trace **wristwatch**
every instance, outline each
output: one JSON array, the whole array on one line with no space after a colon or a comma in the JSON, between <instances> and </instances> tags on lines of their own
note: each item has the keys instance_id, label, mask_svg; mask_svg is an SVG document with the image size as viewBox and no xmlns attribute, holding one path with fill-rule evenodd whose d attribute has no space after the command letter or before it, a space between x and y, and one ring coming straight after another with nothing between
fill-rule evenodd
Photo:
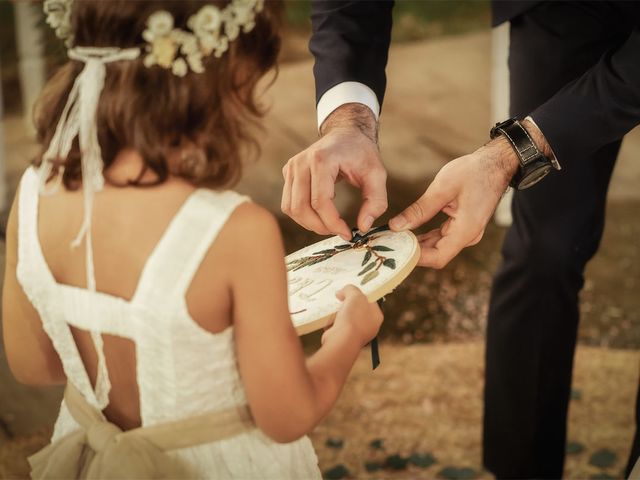
<instances>
[{"instance_id":1,"label":"wristwatch","mask_svg":"<svg viewBox=\"0 0 640 480\"><path fill-rule=\"evenodd\" d=\"M514 118L509 119L496 124L490 131L490 138L493 139L500 135L504 135L512 146L518 157L520 166L518 170L512 179L509 185L515 189L522 190L532 186L541 180L553 169L560 170L559 164L550 159L540 151L518 119Z\"/></svg>"}]
</instances>

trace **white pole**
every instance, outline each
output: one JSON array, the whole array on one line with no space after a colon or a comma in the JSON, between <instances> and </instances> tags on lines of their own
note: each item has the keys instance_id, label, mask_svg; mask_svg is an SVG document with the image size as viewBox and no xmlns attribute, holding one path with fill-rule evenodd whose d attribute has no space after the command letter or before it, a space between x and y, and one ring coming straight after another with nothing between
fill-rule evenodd
<instances>
[{"instance_id":1,"label":"white pole","mask_svg":"<svg viewBox=\"0 0 640 480\"><path fill-rule=\"evenodd\" d=\"M18 62L19 73L23 104L23 115L29 132L34 133L32 114L34 104L44 85L45 79L45 67L43 55L43 43L41 31L37 23L42 19L39 10L29 1L16 1L14 5Z\"/></svg>"},{"instance_id":2,"label":"white pole","mask_svg":"<svg viewBox=\"0 0 640 480\"><path fill-rule=\"evenodd\" d=\"M491 115L492 125L509 117L509 80L508 59L509 45L510 25L508 21L492 30L492 52L491 105ZM500 226L506 227L512 224L511 206L513 191L509 188L498 205L494 217L494 221Z\"/></svg>"}]
</instances>

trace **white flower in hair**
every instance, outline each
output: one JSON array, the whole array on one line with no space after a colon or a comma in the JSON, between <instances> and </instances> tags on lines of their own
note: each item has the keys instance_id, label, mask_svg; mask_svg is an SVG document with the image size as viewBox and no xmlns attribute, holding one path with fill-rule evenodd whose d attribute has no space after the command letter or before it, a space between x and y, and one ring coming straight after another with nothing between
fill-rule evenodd
<instances>
[{"instance_id":1,"label":"white flower in hair","mask_svg":"<svg viewBox=\"0 0 640 480\"><path fill-rule=\"evenodd\" d=\"M214 33L216 34L208 33L199 37L199 47L203 55L210 55L220 44L220 37L218 32Z\"/></svg>"},{"instance_id":2,"label":"white flower in hair","mask_svg":"<svg viewBox=\"0 0 640 480\"><path fill-rule=\"evenodd\" d=\"M229 22L225 24L225 31L227 38L231 41L235 40L238 36L240 32L240 27L235 23L233 22Z\"/></svg>"},{"instance_id":3,"label":"white flower in hair","mask_svg":"<svg viewBox=\"0 0 640 480\"><path fill-rule=\"evenodd\" d=\"M180 40L181 44L180 51L183 55L188 56L197 54L200 50L200 46L198 42L198 38L194 35L185 33Z\"/></svg>"},{"instance_id":4,"label":"white flower in hair","mask_svg":"<svg viewBox=\"0 0 640 480\"><path fill-rule=\"evenodd\" d=\"M222 20L221 12L216 6L208 5L203 7L194 15L189 18L187 25L195 34L199 36L214 32L219 31Z\"/></svg>"},{"instance_id":5,"label":"white flower in hair","mask_svg":"<svg viewBox=\"0 0 640 480\"><path fill-rule=\"evenodd\" d=\"M202 61L202 55L198 54L195 54L187 56L187 62L192 71L196 73L203 73L204 71L204 67Z\"/></svg>"},{"instance_id":6,"label":"white flower in hair","mask_svg":"<svg viewBox=\"0 0 640 480\"><path fill-rule=\"evenodd\" d=\"M262 2L258 2L250 0L241 0L231 4L234 17L234 23L238 26L242 26L242 28L245 33L254 28L255 24L255 11L259 11L258 8L262 11Z\"/></svg>"},{"instance_id":7,"label":"white flower in hair","mask_svg":"<svg viewBox=\"0 0 640 480\"><path fill-rule=\"evenodd\" d=\"M144 60L144 66L149 67L154 65L158 65L164 68L172 68L180 44L179 31L173 30L174 22L173 16L169 12L161 10L153 13L147 20L146 24L147 28L142 32L142 36L149 44L147 48L148 53ZM181 71L180 66L176 71Z\"/></svg>"},{"instance_id":8,"label":"white flower in hair","mask_svg":"<svg viewBox=\"0 0 640 480\"><path fill-rule=\"evenodd\" d=\"M71 25L71 10L72 0L45 0L43 8L46 15L46 22L50 27L54 29L55 33L58 38L66 40L68 46L71 42L72 38L71 37L72 32Z\"/></svg>"},{"instance_id":9,"label":"white flower in hair","mask_svg":"<svg viewBox=\"0 0 640 480\"><path fill-rule=\"evenodd\" d=\"M147 48L149 52L144 61L145 66L149 67L154 65L158 65L167 69L171 67L178 51L178 44L168 34L167 36L159 37L154 40L151 45Z\"/></svg>"},{"instance_id":10,"label":"white flower in hair","mask_svg":"<svg viewBox=\"0 0 640 480\"><path fill-rule=\"evenodd\" d=\"M188 68L187 62L182 58L177 58L173 63L171 68L172 72L172 73L179 77L183 77L187 74Z\"/></svg>"},{"instance_id":11,"label":"white flower in hair","mask_svg":"<svg viewBox=\"0 0 640 480\"><path fill-rule=\"evenodd\" d=\"M214 55L217 58L219 58L228 50L229 40L227 37L222 37L219 42L215 50Z\"/></svg>"},{"instance_id":12,"label":"white flower in hair","mask_svg":"<svg viewBox=\"0 0 640 480\"><path fill-rule=\"evenodd\" d=\"M163 10L157 11L150 15L146 22L146 27L141 36L147 44L145 48L147 53L144 57L143 64L148 68L156 65L170 70L176 75L182 77L190 70L196 73L204 72L203 57L212 54L219 59L229 48L229 42L235 40L241 32L247 33L255 27L255 15L263 9L264 0L231 0L222 10L214 5L205 5L187 20L187 26L191 31L174 28L175 22L171 13ZM73 0L44 0L44 9L47 16L47 23L55 30L58 37L65 38L68 46L72 40L71 15Z\"/></svg>"},{"instance_id":13,"label":"white flower in hair","mask_svg":"<svg viewBox=\"0 0 640 480\"><path fill-rule=\"evenodd\" d=\"M168 35L172 30L174 25L174 21L173 17L169 12L161 10L153 13L147 20L147 30L151 32L155 37L164 36Z\"/></svg>"}]
</instances>

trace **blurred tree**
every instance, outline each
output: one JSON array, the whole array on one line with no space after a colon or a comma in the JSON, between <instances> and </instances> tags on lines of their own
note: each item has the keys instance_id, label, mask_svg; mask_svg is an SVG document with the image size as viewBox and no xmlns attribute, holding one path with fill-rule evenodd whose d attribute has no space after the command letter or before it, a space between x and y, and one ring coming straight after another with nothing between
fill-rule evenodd
<instances>
[{"instance_id":1,"label":"blurred tree","mask_svg":"<svg viewBox=\"0 0 640 480\"><path fill-rule=\"evenodd\" d=\"M5 172L5 164L6 160L4 146L4 139L3 122L0 121L0 212L4 211L7 207L7 188ZM0 120L3 118L3 107L2 84L0 81ZM1 77L1 64L0 66L0 79Z\"/></svg>"},{"instance_id":2,"label":"blurred tree","mask_svg":"<svg viewBox=\"0 0 640 480\"><path fill-rule=\"evenodd\" d=\"M394 21L393 38L397 41L417 40L438 35L460 33L480 28L488 28L490 17L490 0L397 0L394 9ZM310 0L288 0L286 4L286 14L287 22L292 28L310 30Z\"/></svg>"},{"instance_id":3,"label":"blurred tree","mask_svg":"<svg viewBox=\"0 0 640 480\"><path fill-rule=\"evenodd\" d=\"M43 40L40 25L42 17L39 4L35 5L31 2L20 1L15 3L15 27L19 74L22 97L23 114L28 129L33 133L32 112L34 104L44 85L45 77L45 64L43 56Z\"/></svg>"}]
</instances>

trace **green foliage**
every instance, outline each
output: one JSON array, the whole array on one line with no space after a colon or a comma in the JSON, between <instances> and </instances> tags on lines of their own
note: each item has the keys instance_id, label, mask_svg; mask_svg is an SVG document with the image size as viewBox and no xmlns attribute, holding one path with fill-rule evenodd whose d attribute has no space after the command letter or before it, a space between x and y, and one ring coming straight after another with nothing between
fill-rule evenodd
<instances>
[{"instance_id":1,"label":"green foliage","mask_svg":"<svg viewBox=\"0 0 640 480\"><path fill-rule=\"evenodd\" d=\"M384 448L384 440L380 438L377 438L372 440L369 444L370 447L375 450L383 450Z\"/></svg>"},{"instance_id":2,"label":"green foliage","mask_svg":"<svg viewBox=\"0 0 640 480\"><path fill-rule=\"evenodd\" d=\"M287 24L295 28L301 28L310 29L311 25L310 20L310 15L311 9L310 4L310 0L285 0L285 15Z\"/></svg>"},{"instance_id":3,"label":"green foliage","mask_svg":"<svg viewBox=\"0 0 640 480\"><path fill-rule=\"evenodd\" d=\"M569 455L575 455L579 454L583 452L585 448L583 444L579 442L572 441L572 442L567 443L566 448L565 452Z\"/></svg>"},{"instance_id":4,"label":"green foliage","mask_svg":"<svg viewBox=\"0 0 640 480\"><path fill-rule=\"evenodd\" d=\"M396 0L393 13L394 18L393 39L397 41L416 40L446 34L461 33L482 28L489 28L490 10L490 0ZM310 30L310 0L286 0L286 21L289 26L296 29Z\"/></svg>"},{"instance_id":5,"label":"green foliage","mask_svg":"<svg viewBox=\"0 0 640 480\"><path fill-rule=\"evenodd\" d=\"M388 456L385 460L385 467L391 470L402 470L406 469L409 459L399 454L395 454Z\"/></svg>"},{"instance_id":6,"label":"green foliage","mask_svg":"<svg viewBox=\"0 0 640 480\"><path fill-rule=\"evenodd\" d=\"M433 454L429 452L425 453L412 453L408 459L410 463L418 467L423 468L427 468L436 463L437 461Z\"/></svg>"},{"instance_id":7,"label":"green foliage","mask_svg":"<svg viewBox=\"0 0 640 480\"><path fill-rule=\"evenodd\" d=\"M439 477L449 480L470 480L475 478L479 475L475 470L467 467L463 467L447 466L437 473Z\"/></svg>"},{"instance_id":8,"label":"green foliage","mask_svg":"<svg viewBox=\"0 0 640 480\"><path fill-rule=\"evenodd\" d=\"M344 444L344 440L341 438L335 438L331 437L333 438L328 438L325 443L326 446L330 448L339 449L343 448Z\"/></svg>"},{"instance_id":9,"label":"green foliage","mask_svg":"<svg viewBox=\"0 0 640 480\"><path fill-rule=\"evenodd\" d=\"M606 448L604 448L599 450L592 454L590 458L589 463L594 466L602 468L608 468L614 465L617 457L615 452Z\"/></svg>"},{"instance_id":10,"label":"green foliage","mask_svg":"<svg viewBox=\"0 0 640 480\"><path fill-rule=\"evenodd\" d=\"M11 64L15 64L17 57L15 46L14 13L13 4L14 3L0 0L0 63L4 66Z\"/></svg>"},{"instance_id":11,"label":"green foliage","mask_svg":"<svg viewBox=\"0 0 640 480\"><path fill-rule=\"evenodd\" d=\"M337 480L349 477L351 474L347 467L342 464L338 464L332 468L323 472L323 478L330 480Z\"/></svg>"}]
</instances>

